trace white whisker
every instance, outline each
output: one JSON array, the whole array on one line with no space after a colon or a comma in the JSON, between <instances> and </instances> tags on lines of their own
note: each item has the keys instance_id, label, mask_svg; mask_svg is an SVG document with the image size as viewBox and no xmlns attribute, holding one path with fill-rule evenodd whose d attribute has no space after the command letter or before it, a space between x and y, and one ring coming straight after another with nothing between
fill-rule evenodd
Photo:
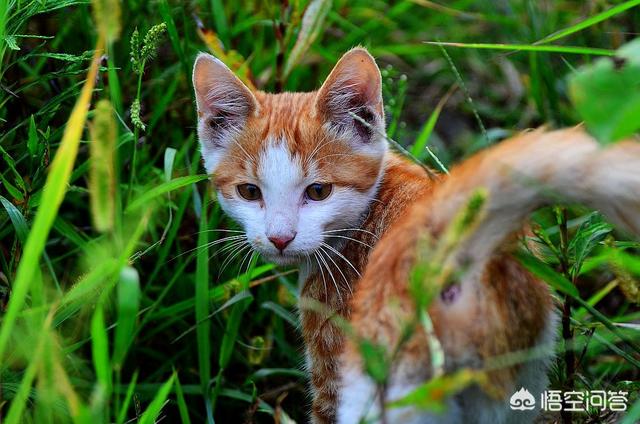
<instances>
[{"instance_id":1,"label":"white whisker","mask_svg":"<svg viewBox=\"0 0 640 424\"><path fill-rule=\"evenodd\" d=\"M217 254L221 254L226 251L231 250L242 245L246 243L246 239L242 240L239 240L232 242L227 245L221 247L214 252L210 257L210 259L217 255Z\"/></svg>"},{"instance_id":2,"label":"white whisker","mask_svg":"<svg viewBox=\"0 0 640 424\"><path fill-rule=\"evenodd\" d=\"M350 240L363 245L371 249L374 247L362 241L346 236L338 235L324 234L326 237L331 238L339 238L343 239Z\"/></svg>"},{"instance_id":3,"label":"white whisker","mask_svg":"<svg viewBox=\"0 0 640 424\"><path fill-rule=\"evenodd\" d=\"M355 271L359 278L361 278L361 274L360 273L355 267L344 255L334 248L326 243L322 242L321 246L327 247L329 249L341 258Z\"/></svg>"},{"instance_id":4,"label":"white whisker","mask_svg":"<svg viewBox=\"0 0 640 424\"><path fill-rule=\"evenodd\" d=\"M224 271L229 264L240 254L247 248L251 249L251 246L248 242L237 249L233 251L232 250L233 255L230 253L224 261L220 268L219 275L223 275Z\"/></svg>"},{"instance_id":5,"label":"white whisker","mask_svg":"<svg viewBox=\"0 0 640 424\"><path fill-rule=\"evenodd\" d=\"M236 240L241 239L246 239L246 235L242 234L237 234L239 235L233 235L221 238L213 241L206 244L207 247L211 247L218 244L228 241Z\"/></svg>"},{"instance_id":6,"label":"white whisker","mask_svg":"<svg viewBox=\"0 0 640 424\"><path fill-rule=\"evenodd\" d=\"M325 295L328 299L328 292L327 288L326 281L322 267L322 266L318 258L318 256L316 252L313 252L314 257L316 260L317 265L318 263L318 268L320 272L322 279L325 292Z\"/></svg>"},{"instance_id":7,"label":"white whisker","mask_svg":"<svg viewBox=\"0 0 640 424\"><path fill-rule=\"evenodd\" d=\"M336 293L338 296L339 302L342 303L342 296L339 288L328 263L326 261L324 257L323 252L326 256L327 253L325 253L321 246L318 250L319 256L320 260L321 259L325 266L331 278L336 291Z\"/></svg>"},{"instance_id":8,"label":"white whisker","mask_svg":"<svg viewBox=\"0 0 640 424\"><path fill-rule=\"evenodd\" d=\"M325 135L323 137L318 144L307 157L304 162L308 167L309 163L319 151L321 148L328 144L333 140L329 137Z\"/></svg>"},{"instance_id":9,"label":"white whisker","mask_svg":"<svg viewBox=\"0 0 640 424\"><path fill-rule=\"evenodd\" d=\"M211 229L207 230L199 231L195 233L194 234L194 235L208 232L220 232L239 233L246 234L245 231L240 230L222 229Z\"/></svg>"},{"instance_id":10,"label":"white whisker","mask_svg":"<svg viewBox=\"0 0 640 424\"><path fill-rule=\"evenodd\" d=\"M329 154L322 157L317 160L321 160L326 159L328 158L338 156L342 156L353 157L353 154L349 153L336 153L332 154Z\"/></svg>"},{"instance_id":11,"label":"white whisker","mask_svg":"<svg viewBox=\"0 0 640 424\"><path fill-rule=\"evenodd\" d=\"M215 240L215 241L207 243L204 245L195 247L179 254L171 258L169 261L172 261L184 255L203 248L209 248L226 241L235 240L243 238L246 239L246 235L234 235L230 236Z\"/></svg>"},{"instance_id":12,"label":"white whisker","mask_svg":"<svg viewBox=\"0 0 640 424\"><path fill-rule=\"evenodd\" d=\"M330 261L331 261L342 276L347 288L351 294L352 295L354 294L353 293L351 285L349 284L349 280L347 279L345 275L335 261L334 261L329 252L324 252ZM321 246L319 250L323 250Z\"/></svg>"},{"instance_id":13,"label":"white whisker","mask_svg":"<svg viewBox=\"0 0 640 424\"><path fill-rule=\"evenodd\" d=\"M242 259L239 263L238 271L236 279L237 278L239 278L240 274L243 274L242 270L245 262L249 256L250 258L251 256L252 259L254 251L251 249L249 249L247 253L244 255ZM247 271L250 264L251 260L250 260L248 265L247 266Z\"/></svg>"},{"instance_id":14,"label":"white whisker","mask_svg":"<svg viewBox=\"0 0 640 424\"><path fill-rule=\"evenodd\" d=\"M306 258L306 263L308 268L308 272L311 273L311 266L310 257L308 253L306 252L304 252L304 254Z\"/></svg>"},{"instance_id":15,"label":"white whisker","mask_svg":"<svg viewBox=\"0 0 640 424\"><path fill-rule=\"evenodd\" d=\"M235 145L239 147L245 155L248 161L252 163L253 159L251 156L233 136L231 139Z\"/></svg>"},{"instance_id":16,"label":"white whisker","mask_svg":"<svg viewBox=\"0 0 640 424\"><path fill-rule=\"evenodd\" d=\"M240 240L235 242L234 242L222 247L214 252L214 255L221 254L227 251L229 252L224 257L225 260L227 258L238 249L246 244L248 244L246 240Z\"/></svg>"},{"instance_id":17,"label":"white whisker","mask_svg":"<svg viewBox=\"0 0 640 424\"><path fill-rule=\"evenodd\" d=\"M341 228L343 229L328 230L323 232L323 234L340 232L353 231L357 231L362 232L368 234L372 236L378 240L379 238L377 235L369 231L363 229L357 228Z\"/></svg>"},{"instance_id":18,"label":"white whisker","mask_svg":"<svg viewBox=\"0 0 640 424\"><path fill-rule=\"evenodd\" d=\"M249 272L251 268L251 264L253 263L254 259L258 254L258 252L253 250L252 249L252 253L246 265L246 269L245 269L244 273L248 273Z\"/></svg>"}]
</instances>

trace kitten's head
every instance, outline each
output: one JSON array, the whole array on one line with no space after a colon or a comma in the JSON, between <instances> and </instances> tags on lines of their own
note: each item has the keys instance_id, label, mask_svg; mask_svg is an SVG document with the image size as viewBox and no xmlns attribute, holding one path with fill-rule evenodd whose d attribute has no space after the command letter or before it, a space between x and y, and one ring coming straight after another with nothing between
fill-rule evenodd
<instances>
[{"instance_id":1,"label":"kitten's head","mask_svg":"<svg viewBox=\"0 0 640 424\"><path fill-rule=\"evenodd\" d=\"M384 116L381 92L381 76L375 61L366 50L357 47L342 57L320 89L316 92L271 94L250 90L221 62L211 55L200 54L195 62L193 78L198 110L198 132L205 169L212 176L222 208L244 227L250 245L268 259L281 264L298 262L318 250L323 243L335 245L341 230L358 226L373 197L382 174L383 160L387 147L384 135Z\"/></svg>"}]
</instances>

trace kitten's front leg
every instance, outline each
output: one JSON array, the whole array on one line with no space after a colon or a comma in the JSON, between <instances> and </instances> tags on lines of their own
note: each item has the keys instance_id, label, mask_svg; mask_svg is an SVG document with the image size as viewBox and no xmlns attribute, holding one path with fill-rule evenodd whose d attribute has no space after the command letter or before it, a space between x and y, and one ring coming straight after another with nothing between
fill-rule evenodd
<instances>
[{"instance_id":1,"label":"kitten's front leg","mask_svg":"<svg viewBox=\"0 0 640 424\"><path fill-rule=\"evenodd\" d=\"M323 355L322 348L323 344L316 341L314 345L307 342L306 356L307 368L310 374L310 386L312 397L311 420L312 424L332 424L336 422L336 410L338 402L338 386L339 380L337 374L337 365L334 359L330 356Z\"/></svg>"},{"instance_id":2,"label":"kitten's front leg","mask_svg":"<svg viewBox=\"0 0 640 424\"><path fill-rule=\"evenodd\" d=\"M302 286L300 301L300 309L301 327L306 349L306 361L307 369L310 374L310 385L312 397L311 422L315 424L332 424L336 422L336 416L340 380L338 362L344 348L344 335L336 323L338 316L344 319L347 315L343 301L348 298L348 293L338 293L326 290L321 276L316 273L309 276Z\"/></svg>"},{"instance_id":3,"label":"kitten's front leg","mask_svg":"<svg viewBox=\"0 0 640 424\"><path fill-rule=\"evenodd\" d=\"M338 365L337 361L340 356L342 345L342 339L336 326L332 322L319 320L319 315L312 312L302 314L303 329L306 347L306 356L307 368L310 374L310 385L312 397L311 422L315 424L332 424L336 422L336 412L340 380L338 374Z\"/></svg>"},{"instance_id":4,"label":"kitten's front leg","mask_svg":"<svg viewBox=\"0 0 640 424\"><path fill-rule=\"evenodd\" d=\"M332 424L336 423L336 410L335 405L337 401L336 397L326 391L314 391L312 405L311 424Z\"/></svg>"}]
</instances>

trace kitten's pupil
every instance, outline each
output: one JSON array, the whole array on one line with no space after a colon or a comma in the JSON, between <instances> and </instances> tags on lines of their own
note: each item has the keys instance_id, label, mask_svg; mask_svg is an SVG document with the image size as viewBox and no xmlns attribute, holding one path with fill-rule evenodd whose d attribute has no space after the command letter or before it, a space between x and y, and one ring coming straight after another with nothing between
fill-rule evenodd
<instances>
[{"instance_id":1,"label":"kitten's pupil","mask_svg":"<svg viewBox=\"0 0 640 424\"><path fill-rule=\"evenodd\" d=\"M306 196L310 199L316 201L320 201L326 199L332 191L332 185L330 184L314 183L307 187L305 191Z\"/></svg>"},{"instance_id":2,"label":"kitten's pupil","mask_svg":"<svg viewBox=\"0 0 640 424\"><path fill-rule=\"evenodd\" d=\"M260 189L256 185L252 184L242 184L237 186L237 190L240 196L246 200L253 201L260 200L262 198Z\"/></svg>"}]
</instances>

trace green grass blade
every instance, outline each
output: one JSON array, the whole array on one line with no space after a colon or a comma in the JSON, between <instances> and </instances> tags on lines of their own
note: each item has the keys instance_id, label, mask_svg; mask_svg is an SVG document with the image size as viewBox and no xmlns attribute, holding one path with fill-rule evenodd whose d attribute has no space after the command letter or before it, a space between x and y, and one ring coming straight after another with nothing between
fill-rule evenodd
<instances>
[{"instance_id":1,"label":"green grass blade","mask_svg":"<svg viewBox=\"0 0 640 424\"><path fill-rule=\"evenodd\" d=\"M253 299L252 297L245 297L244 300L235 303L232 308L226 323L225 330L219 350L219 355L218 360L219 370L211 397L212 409L215 410L216 402L222 387L222 383L223 373L229 364L232 357L233 350L236 343L242 317L247 307ZM242 287L247 290L249 281L246 275L241 278ZM250 259L249 271L253 269L255 265L256 257Z\"/></svg>"},{"instance_id":2,"label":"green grass blade","mask_svg":"<svg viewBox=\"0 0 640 424\"><path fill-rule=\"evenodd\" d=\"M27 239L28 233L28 227L24 218L22 214L9 200L4 197L0 195L0 201L5 209L13 226L19 241L24 244Z\"/></svg>"},{"instance_id":3,"label":"green grass blade","mask_svg":"<svg viewBox=\"0 0 640 424\"><path fill-rule=\"evenodd\" d=\"M615 56L615 51L606 49L598 48L570 46L544 45L510 44L472 43L442 42L427 42L427 44L451 47L474 49L484 49L510 51L523 51L546 52L554 53L575 54L602 56Z\"/></svg>"},{"instance_id":4,"label":"green grass blade","mask_svg":"<svg viewBox=\"0 0 640 424\"><path fill-rule=\"evenodd\" d=\"M144 206L148 206L148 203L155 198L161 195L185 186L207 179L208 175L195 175L193 176L189 176L179 177L165 183L159 185L147 191L142 195L131 202L126 210L127 213L131 212Z\"/></svg>"},{"instance_id":5,"label":"green grass blade","mask_svg":"<svg viewBox=\"0 0 640 424\"><path fill-rule=\"evenodd\" d=\"M0 75L2 75L4 70L3 68L4 62L4 53L6 48L5 43L6 45L5 35L6 37L6 22L9 17L9 13L10 9L8 1L2 1L0 4Z\"/></svg>"},{"instance_id":6,"label":"green grass blade","mask_svg":"<svg viewBox=\"0 0 640 424\"><path fill-rule=\"evenodd\" d=\"M156 395L140 419L139 424L151 424L155 423L167 399L173 385L175 377L174 373L170 378L158 391Z\"/></svg>"},{"instance_id":7,"label":"green grass blade","mask_svg":"<svg viewBox=\"0 0 640 424\"><path fill-rule=\"evenodd\" d=\"M550 284L557 290L569 296L585 309L597 320L613 333L637 352L640 353L640 345L639 345L621 332L616 327L609 318L590 305L580 297L576 287L568 280L563 276L553 270L546 264L531 255L517 254L516 257L525 268L538 277Z\"/></svg>"},{"instance_id":8,"label":"green grass blade","mask_svg":"<svg viewBox=\"0 0 640 424\"><path fill-rule=\"evenodd\" d=\"M33 381L35 378L40 359L42 347L40 343L38 348L32 357L25 371L17 391L12 401L4 422L6 424L20 424L22 415L27 402Z\"/></svg>"},{"instance_id":9,"label":"green grass blade","mask_svg":"<svg viewBox=\"0 0 640 424\"><path fill-rule=\"evenodd\" d=\"M139 276L137 270L132 267L125 267L120 274L120 280L117 289L117 303L118 317L115 332L115 341L113 357L114 368L117 370L121 369L128 350L133 340L133 336L135 329L136 319L139 309L141 294Z\"/></svg>"},{"instance_id":10,"label":"green grass blade","mask_svg":"<svg viewBox=\"0 0 640 424\"><path fill-rule=\"evenodd\" d=\"M326 17L332 6L332 0L312 0L308 5L303 16L300 29L295 43L287 58L284 66L282 78L286 78L292 70L311 46L322 30Z\"/></svg>"},{"instance_id":11,"label":"green grass blade","mask_svg":"<svg viewBox=\"0 0 640 424\"><path fill-rule=\"evenodd\" d=\"M3 424L18 424L23 422L21 418L28 401L32 384L38 371L45 344L45 337L49 337L50 333L51 320L52 316L50 314L40 331L37 344L24 373L17 391L12 401Z\"/></svg>"},{"instance_id":12,"label":"green grass blade","mask_svg":"<svg viewBox=\"0 0 640 424\"><path fill-rule=\"evenodd\" d=\"M127 412L133 398L138 376L138 371L135 371L131 380L127 388L125 396L124 401L118 415L116 423L119 424L123 424L125 421Z\"/></svg>"},{"instance_id":13,"label":"green grass blade","mask_svg":"<svg viewBox=\"0 0 640 424\"><path fill-rule=\"evenodd\" d=\"M80 308L88 303L95 302L98 294L110 286L112 280L111 276L119 269L117 261L110 259L102 261L82 278L77 284L65 293L56 311L54 322L54 327L57 327L75 314Z\"/></svg>"},{"instance_id":14,"label":"green grass blade","mask_svg":"<svg viewBox=\"0 0 640 424\"><path fill-rule=\"evenodd\" d=\"M532 256L519 254L515 256L524 266L527 269L535 275L552 285L557 290L574 298L579 297L579 293L576 287L562 275L556 272L547 265Z\"/></svg>"},{"instance_id":15,"label":"green grass blade","mask_svg":"<svg viewBox=\"0 0 640 424\"><path fill-rule=\"evenodd\" d=\"M200 321L196 322L196 324L180 334L171 342L174 343L178 341L191 332L197 329L200 323L208 321L212 318L219 313L232 306L247 299L253 299L251 292L247 290L244 290L240 292L235 294L232 298L227 301L220 307Z\"/></svg>"},{"instance_id":16,"label":"green grass blade","mask_svg":"<svg viewBox=\"0 0 640 424\"><path fill-rule=\"evenodd\" d=\"M184 313L193 309L197 301L193 298L185 300L159 310L156 315L157 318L165 318L174 316L178 314ZM231 280L215 287L211 288L208 293L209 302L217 302L224 301L228 296L229 292L237 288L237 283L235 280ZM270 271L276 267L272 264L267 264L256 268L250 275L250 278L256 278L265 273ZM269 277L264 277L264 279L273 280L276 278L271 276Z\"/></svg>"},{"instance_id":17,"label":"green grass blade","mask_svg":"<svg viewBox=\"0 0 640 424\"><path fill-rule=\"evenodd\" d=\"M458 84L463 91L467 102L473 113L474 117L486 143L489 143L486 127L472 98L471 93L465 83L461 73L451 57L443 45L439 45L438 47L445 58L456 79Z\"/></svg>"},{"instance_id":18,"label":"green grass blade","mask_svg":"<svg viewBox=\"0 0 640 424\"><path fill-rule=\"evenodd\" d=\"M178 31L169 5L167 0L164 0L159 3L159 11L161 16L167 27L167 31L171 43L178 56L185 75L189 75L189 64L183 50L181 36Z\"/></svg>"},{"instance_id":19,"label":"green grass blade","mask_svg":"<svg viewBox=\"0 0 640 424\"><path fill-rule=\"evenodd\" d=\"M115 54L113 45L109 45L107 59L108 69L109 87L110 99L114 106L115 111L118 115L122 116L123 112L123 106L121 85L115 63Z\"/></svg>"},{"instance_id":20,"label":"green grass blade","mask_svg":"<svg viewBox=\"0 0 640 424\"><path fill-rule=\"evenodd\" d=\"M596 331L593 335L593 337L607 347L614 353L618 355L625 360L630 364L634 366L638 369L640 369L640 361L636 360L633 356L629 354L619 347L614 343L610 341L605 337L601 336Z\"/></svg>"},{"instance_id":21,"label":"green grass blade","mask_svg":"<svg viewBox=\"0 0 640 424\"><path fill-rule=\"evenodd\" d=\"M415 141L410 150L411 155L419 159L423 159L425 155L422 153L426 151L426 152L444 173L448 174L448 169L432 151L428 146L428 142L437 122L441 112L448 99L453 92L451 88L448 93L440 100L426 122L421 129Z\"/></svg>"},{"instance_id":22,"label":"green grass blade","mask_svg":"<svg viewBox=\"0 0 640 424\"><path fill-rule=\"evenodd\" d=\"M298 321L293 313L292 313L280 305L276 303L271 301L261 303L261 308L269 310L273 312L281 318L288 322L292 327L296 328L298 325Z\"/></svg>"},{"instance_id":23,"label":"green grass blade","mask_svg":"<svg viewBox=\"0 0 640 424\"><path fill-rule=\"evenodd\" d=\"M176 149L170 147L165 150L164 159L164 176L166 182L171 181L172 177L175 159L176 153L177 153Z\"/></svg>"},{"instance_id":24,"label":"green grass blade","mask_svg":"<svg viewBox=\"0 0 640 424\"><path fill-rule=\"evenodd\" d=\"M629 409L627 413L620 423L621 424L634 424L640 422L640 399L638 399Z\"/></svg>"},{"instance_id":25,"label":"green grass blade","mask_svg":"<svg viewBox=\"0 0 640 424\"><path fill-rule=\"evenodd\" d=\"M208 191L205 191L201 212L196 261L195 300L195 315L197 326L196 331L199 371L201 388L205 396L205 402L209 405L209 396L206 395L211 377L211 369L210 322L207 318L209 314L209 299L208 295L209 275L209 251L208 244L209 238L207 213L208 195ZM212 417L208 416L209 420L212 421Z\"/></svg>"},{"instance_id":26,"label":"green grass blade","mask_svg":"<svg viewBox=\"0 0 640 424\"><path fill-rule=\"evenodd\" d=\"M223 43L226 49L230 48L229 30L229 26L227 21L225 8L223 2L220 0L211 0L211 7L216 30L220 39Z\"/></svg>"},{"instance_id":27,"label":"green grass blade","mask_svg":"<svg viewBox=\"0 0 640 424\"><path fill-rule=\"evenodd\" d=\"M442 106L438 104L425 123L421 129L419 134L415 141L410 150L411 154L416 157L419 158L423 157L423 151L425 150L426 146L441 112Z\"/></svg>"},{"instance_id":28,"label":"green grass blade","mask_svg":"<svg viewBox=\"0 0 640 424\"><path fill-rule=\"evenodd\" d=\"M95 311L91 320L91 348L93 355L93 366L96 372L96 376L101 389L97 391L102 397L102 399L94 400L100 406L108 396L109 390L111 386L111 366L109 363L109 341L107 337L107 331L104 320L104 311L101 303L99 303Z\"/></svg>"},{"instance_id":29,"label":"green grass blade","mask_svg":"<svg viewBox=\"0 0 640 424\"><path fill-rule=\"evenodd\" d=\"M570 35L590 27L606 20L627 10L640 4L640 0L630 0L609 9L594 16L592 16L574 25L551 34L534 43L536 45L552 42Z\"/></svg>"},{"instance_id":30,"label":"green grass blade","mask_svg":"<svg viewBox=\"0 0 640 424\"><path fill-rule=\"evenodd\" d=\"M39 140L36 126L33 114L29 121L29 127L27 144L27 148L29 153L33 158L37 153Z\"/></svg>"},{"instance_id":31,"label":"green grass blade","mask_svg":"<svg viewBox=\"0 0 640 424\"><path fill-rule=\"evenodd\" d=\"M592 307L585 301L578 297L574 298L576 302L589 311L589 312L595 319L601 323L610 331L632 348L636 353L636 354L640 354L640 345L633 340L628 337L617 328L612 321L603 314L596 309Z\"/></svg>"},{"instance_id":32,"label":"green grass blade","mask_svg":"<svg viewBox=\"0 0 640 424\"><path fill-rule=\"evenodd\" d=\"M249 376L249 380L258 380L268 378L275 376L290 376L294 377L298 379L305 379L307 376L306 372L300 370L296 368L261 368Z\"/></svg>"},{"instance_id":33,"label":"green grass blade","mask_svg":"<svg viewBox=\"0 0 640 424\"><path fill-rule=\"evenodd\" d=\"M245 296L239 301L234 303L228 318L220 349L218 361L220 369L226 369L229 364L237 338L242 317L248 305L252 302L253 298L252 296Z\"/></svg>"},{"instance_id":34,"label":"green grass blade","mask_svg":"<svg viewBox=\"0 0 640 424\"><path fill-rule=\"evenodd\" d=\"M181 424L191 424L189 416L189 409L184 397L184 395L182 387L176 372L176 392L177 402L179 410L181 420Z\"/></svg>"}]
</instances>

